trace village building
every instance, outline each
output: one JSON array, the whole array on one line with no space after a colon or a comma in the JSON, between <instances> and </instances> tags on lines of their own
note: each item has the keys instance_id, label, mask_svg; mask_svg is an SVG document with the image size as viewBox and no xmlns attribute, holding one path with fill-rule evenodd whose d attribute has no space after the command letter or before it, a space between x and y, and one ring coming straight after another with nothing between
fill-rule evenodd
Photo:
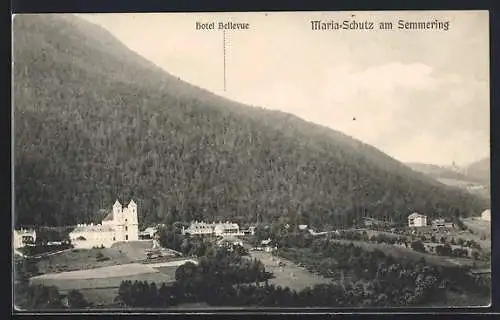
<instances>
[{"instance_id":1,"label":"village building","mask_svg":"<svg viewBox=\"0 0 500 320\"><path fill-rule=\"evenodd\" d=\"M133 200L124 208L117 199L112 209L103 220L101 224L94 225L80 224L70 233L70 239L75 248L111 247L115 242L130 241L137 241L139 238L138 223L137 206Z\"/></svg>"},{"instance_id":2,"label":"village building","mask_svg":"<svg viewBox=\"0 0 500 320\"><path fill-rule=\"evenodd\" d=\"M232 249L235 246L243 246L243 242L239 239L233 236L225 236L217 242L217 245L221 247L224 247Z\"/></svg>"},{"instance_id":3,"label":"village building","mask_svg":"<svg viewBox=\"0 0 500 320\"><path fill-rule=\"evenodd\" d=\"M492 210L488 209L484 211L483 211L481 215L481 219L485 221L491 221L491 211Z\"/></svg>"},{"instance_id":4,"label":"village building","mask_svg":"<svg viewBox=\"0 0 500 320\"><path fill-rule=\"evenodd\" d=\"M304 224L302 224L298 226L299 230L306 230L308 227L308 225Z\"/></svg>"},{"instance_id":5,"label":"village building","mask_svg":"<svg viewBox=\"0 0 500 320\"><path fill-rule=\"evenodd\" d=\"M433 229L440 228L451 229L455 227L455 224L452 222L446 222L445 219L434 219L431 224L432 224Z\"/></svg>"},{"instance_id":6,"label":"village building","mask_svg":"<svg viewBox=\"0 0 500 320\"><path fill-rule=\"evenodd\" d=\"M139 233L139 238L142 239L153 239L154 235L157 233L158 229L155 227L149 227Z\"/></svg>"},{"instance_id":7,"label":"village building","mask_svg":"<svg viewBox=\"0 0 500 320\"><path fill-rule=\"evenodd\" d=\"M414 212L408 216L408 226L411 227L423 227L427 226L427 217L424 215Z\"/></svg>"},{"instance_id":8,"label":"village building","mask_svg":"<svg viewBox=\"0 0 500 320\"><path fill-rule=\"evenodd\" d=\"M259 246L253 248L253 250L260 251L272 252L277 250L277 246L272 239L268 238L269 239L263 240L261 241Z\"/></svg>"},{"instance_id":9,"label":"village building","mask_svg":"<svg viewBox=\"0 0 500 320\"><path fill-rule=\"evenodd\" d=\"M226 222L227 223L220 223L215 226L214 231L215 235L218 236L239 235L243 235L240 232L238 224Z\"/></svg>"},{"instance_id":10,"label":"village building","mask_svg":"<svg viewBox=\"0 0 500 320\"><path fill-rule=\"evenodd\" d=\"M227 222L223 223L214 223L216 222L208 223L195 221L187 228L182 228L182 234L187 235L185 234L194 235L213 235L218 236L239 235L243 235L244 233L240 231L238 224L234 223Z\"/></svg>"},{"instance_id":11,"label":"village building","mask_svg":"<svg viewBox=\"0 0 500 320\"><path fill-rule=\"evenodd\" d=\"M13 248L16 249L23 247L27 245L34 244L36 241L36 231L32 229L21 229L19 230L14 230L13 235Z\"/></svg>"},{"instance_id":12,"label":"village building","mask_svg":"<svg viewBox=\"0 0 500 320\"><path fill-rule=\"evenodd\" d=\"M248 229L244 230L242 230L243 235L254 235L255 233L255 231L256 227L254 226L249 226Z\"/></svg>"}]
</instances>

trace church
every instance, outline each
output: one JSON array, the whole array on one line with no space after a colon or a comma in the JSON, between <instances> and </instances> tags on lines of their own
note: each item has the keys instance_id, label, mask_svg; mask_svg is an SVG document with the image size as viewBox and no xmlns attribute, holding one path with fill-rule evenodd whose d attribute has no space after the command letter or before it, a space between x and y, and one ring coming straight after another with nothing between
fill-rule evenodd
<instances>
[{"instance_id":1,"label":"church","mask_svg":"<svg viewBox=\"0 0 500 320\"><path fill-rule=\"evenodd\" d=\"M103 220L101 224L79 224L69 235L72 243L75 248L85 248L89 249L95 247L111 247L115 242L131 241L135 241L139 240L137 205L132 199L126 208L117 200L110 211Z\"/></svg>"}]
</instances>

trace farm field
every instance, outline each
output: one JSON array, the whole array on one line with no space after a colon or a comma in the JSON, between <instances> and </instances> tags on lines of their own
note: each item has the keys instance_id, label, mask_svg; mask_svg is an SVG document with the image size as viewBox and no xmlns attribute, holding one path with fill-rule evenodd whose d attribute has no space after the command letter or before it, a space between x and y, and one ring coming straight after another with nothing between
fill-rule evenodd
<instances>
[{"instance_id":1,"label":"farm field","mask_svg":"<svg viewBox=\"0 0 500 320\"><path fill-rule=\"evenodd\" d=\"M57 286L62 294L74 289L79 290L89 302L96 304L111 305L116 296L121 282L125 280L155 282L159 287L163 283L172 283L175 279L175 271L178 266L165 266L165 264L146 265L145 264L133 264L117 265L93 269L59 273L47 274L31 278L31 284L42 284L48 286Z\"/></svg>"},{"instance_id":2,"label":"farm field","mask_svg":"<svg viewBox=\"0 0 500 320\"><path fill-rule=\"evenodd\" d=\"M274 278L270 279L269 283L278 286L285 287L289 287L290 289L299 291L307 287L317 285L315 284L330 283L332 280L323 277L310 272L304 268L299 267L293 263L280 257L275 257L270 253L257 251L253 251L250 253L252 258L259 259L264 265L267 271L273 272ZM278 266L280 261L285 263L286 265L282 267Z\"/></svg>"}]
</instances>

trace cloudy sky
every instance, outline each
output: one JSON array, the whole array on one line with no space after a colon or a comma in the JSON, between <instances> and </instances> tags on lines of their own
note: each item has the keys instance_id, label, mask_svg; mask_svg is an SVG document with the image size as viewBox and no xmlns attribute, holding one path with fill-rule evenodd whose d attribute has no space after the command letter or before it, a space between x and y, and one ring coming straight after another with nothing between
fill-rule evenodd
<instances>
[{"instance_id":1,"label":"cloudy sky","mask_svg":"<svg viewBox=\"0 0 500 320\"><path fill-rule=\"evenodd\" d=\"M489 155L489 41L488 12L417 12L353 13L345 12L311 13L150 14L113 14L79 15L104 27L130 48L181 79L237 101L292 113L304 119L333 128L375 146L398 160L406 162L421 162L448 165L454 161L458 164L467 164ZM351 19L376 22L391 21L395 26L399 19L407 21L450 21L449 31L428 30L312 31L310 21L320 19L326 21ZM227 33L226 92L223 83L223 40L221 31L195 31L195 22L249 22L249 31L232 31Z\"/></svg>"}]
</instances>

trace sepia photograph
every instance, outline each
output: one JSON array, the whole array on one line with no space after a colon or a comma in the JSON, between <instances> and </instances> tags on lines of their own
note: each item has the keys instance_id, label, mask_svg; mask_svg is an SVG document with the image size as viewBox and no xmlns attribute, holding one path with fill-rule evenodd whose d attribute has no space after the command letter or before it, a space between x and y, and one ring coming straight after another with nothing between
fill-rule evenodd
<instances>
[{"instance_id":1,"label":"sepia photograph","mask_svg":"<svg viewBox=\"0 0 500 320\"><path fill-rule=\"evenodd\" d=\"M145 310L160 312L192 312L201 310L328 309L465 308L491 305L490 77L489 11L362 11L313 12L289 12L17 14L12 17L12 278L13 310L33 312L93 312Z\"/></svg>"}]
</instances>

